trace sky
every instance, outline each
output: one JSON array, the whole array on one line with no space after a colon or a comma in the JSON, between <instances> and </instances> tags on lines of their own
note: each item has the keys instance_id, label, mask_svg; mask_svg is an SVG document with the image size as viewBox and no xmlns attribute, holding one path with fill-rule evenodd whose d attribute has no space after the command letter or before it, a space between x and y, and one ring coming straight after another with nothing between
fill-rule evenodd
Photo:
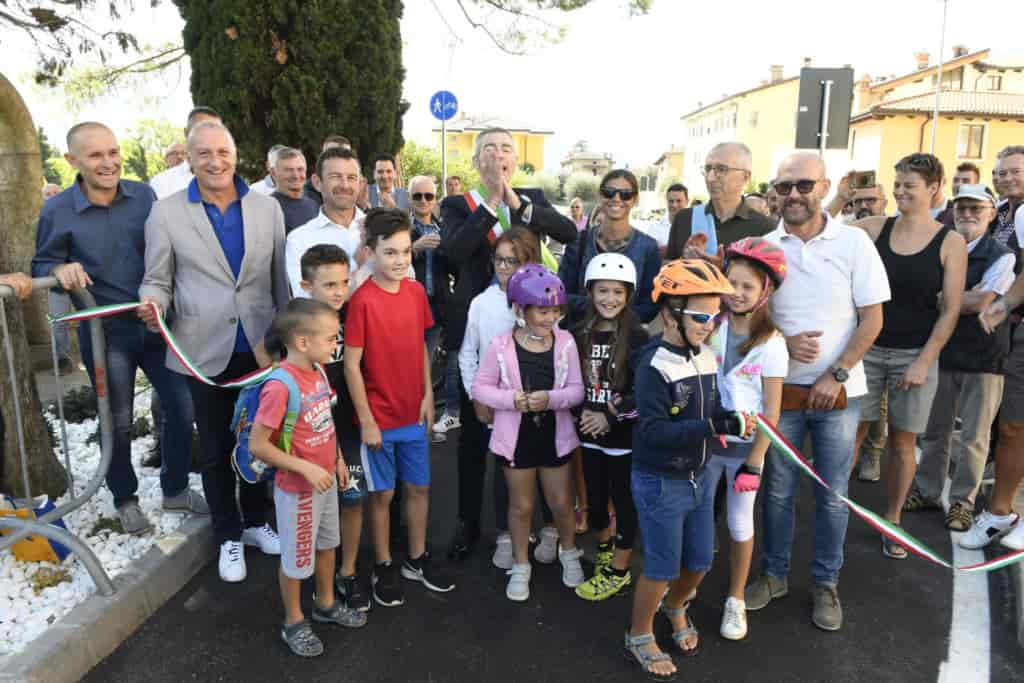
<instances>
[{"instance_id":1,"label":"sky","mask_svg":"<svg viewBox=\"0 0 1024 683\"><path fill-rule=\"evenodd\" d=\"M682 115L727 94L753 87L769 77L769 65L783 64L786 77L797 75L806 56L818 67L852 65L857 75L900 75L914 69L913 52L928 50L934 59L940 43L942 0L861 0L857 2L790 0L726 0L705 5L683 0L655 0L650 14L630 17L625 0L596 0L584 9L553 16L569 28L564 41L520 56L505 55L465 20L455 0L406 0L402 23L403 57L406 73L403 95L412 105L404 120L405 139L430 144L433 140L428 102L432 93L442 88L456 93L461 113L488 114L525 121L536 127L554 131L545 148L545 170L557 171L561 159L578 140L586 140L594 151L611 153L617 165L640 166L652 163L669 145L683 143ZM182 122L191 105L187 64L150 79L143 87L114 92L77 111L69 111L60 91L48 91L30 84L34 53L22 39L4 36L5 74L15 80L34 117L55 143L75 120L95 119L107 122L117 131L126 131L138 117L163 117ZM972 51L989 46L999 53L1022 55L1019 21L998 20L1015 3L1008 0L949 0L944 54L949 58L953 44L964 44ZM141 1L128 21L143 43L160 44L179 39L183 23L171 1L165 0L156 9Z\"/></svg>"}]
</instances>

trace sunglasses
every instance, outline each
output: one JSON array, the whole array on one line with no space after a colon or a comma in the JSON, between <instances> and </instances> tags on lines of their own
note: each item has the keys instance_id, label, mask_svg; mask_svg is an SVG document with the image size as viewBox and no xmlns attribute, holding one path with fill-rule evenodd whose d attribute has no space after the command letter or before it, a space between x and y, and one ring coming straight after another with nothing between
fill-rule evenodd
<instances>
[{"instance_id":1,"label":"sunglasses","mask_svg":"<svg viewBox=\"0 0 1024 683\"><path fill-rule=\"evenodd\" d=\"M516 268L520 265L520 261L514 257L494 257L493 262L496 267Z\"/></svg>"},{"instance_id":2,"label":"sunglasses","mask_svg":"<svg viewBox=\"0 0 1024 683\"><path fill-rule=\"evenodd\" d=\"M613 200L617 194L622 201L630 201L637 195L632 189L625 189L606 187L602 187L600 191L602 197L608 200Z\"/></svg>"},{"instance_id":3,"label":"sunglasses","mask_svg":"<svg viewBox=\"0 0 1024 683\"><path fill-rule=\"evenodd\" d=\"M411 197L415 201L433 201L436 195L433 193L422 193L418 192L416 193L412 193Z\"/></svg>"},{"instance_id":4,"label":"sunglasses","mask_svg":"<svg viewBox=\"0 0 1024 683\"><path fill-rule=\"evenodd\" d=\"M716 320L719 317L720 313L709 314L709 313L700 312L683 309L682 313L687 315L696 323L700 325L705 325L709 322Z\"/></svg>"},{"instance_id":5,"label":"sunglasses","mask_svg":"<svg viewBox=\"0 0 1024 683\"><path fill-rule=\"evenodd\" d=\"M789 195L795 186L800 194L804 195L811 194L819 181L810 179L802 179L794 182L784 181L778 181L773 186L777 194L784 197Z\"/></svg>"}]
</instances>

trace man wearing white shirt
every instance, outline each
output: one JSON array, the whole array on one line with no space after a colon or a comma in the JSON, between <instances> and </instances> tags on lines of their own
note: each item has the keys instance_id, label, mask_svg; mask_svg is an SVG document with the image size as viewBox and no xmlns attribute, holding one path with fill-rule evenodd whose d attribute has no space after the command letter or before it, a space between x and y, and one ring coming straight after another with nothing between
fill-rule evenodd
<instances>
[{"instance_id":1,"label":"man wearing white shirt","mask_svg":"<svg viewBox=\"0 0 1024 683\"><path fill-rule=\"evenodd\" d=\"M333 146L322 153L317 162L317 171L313 178L314 187L323 195L323 204L317 216L288 234L286 245L286 263L293 296L307 296L300 285L301 277L300 260L305 251L316 244L334 244L345 250L353 264L357 263L357 256L361 243L361 225L364 213L355 206L360 187L361 177L359 161L351 149Z\"/></svg>"},{"instance_id":2,"label":"man wearing white shirt","mask_svg":"<svg viewBox=\"0 0 1024 683\"><path fill-rule=\"evenodd\" d=\"M163 199L186 189L192 181L193 176L190 164L186 161L170 168L158 174L150 179L150 186L156 194L158 200ZM203 121L210 121L221 122L221 117L217 111L209 107L200 106L195 108L189 113L185 130L186 139L194 126Z\"/></svg>"},{"instance_id":3,"label":"man wearing white shirt","mask_svg":"<svg viewBox=\"0 0 1024 683\"><path fill-rule=\"evenodd\" d=\"M266 162L267 175L262 179L250 185L250 190L265 195L269 196L273 194L277 188L276 182L273 175L273 169L277 163L278 153L282 150L287 149L286 145L279 144L275 144L268 150Z\"/></svg>"},{"instance_id":4,"label":"man wearing white shirt","mask_svg":"<svg viewBox=\"0 0 1024 683\"><path fill-rule=\"evenodd\" d=\"M674 183L667 188L666 195L667 212L665 218L658 222L648 226L646 232L657 241L660 251L664 254L667 244L673 220L680 210L687 207L689 201L687 188L682 183Z\"/></svg>"},{"instance_id":5,"label":"man wearing white shirt","mask_svg":"<svg viewBox=\"0 0 1024 683\"><path fill-rule=\"evenodd\" d=\"M788 276L771 301L772 318L786 338L790 358L778 428L789 442L800 446L810 434L815 467L832 490L814 486L815 521L812 575L814 581L812 622L822 630L835 631L842 626L842 610L837 590L849 513L839 496L847 493L860 411L859 398L868 392L862 359L882 328L882 303L890 298L888 279L877 249L864 231L838 222L823 210L822 201L830 189L823 162L813 153L795 153L782 162L774 184L780 202L783 224L764 236L785 250ZM794 464L773 454L766 483L762 575L746 588L746 609L754 611L787 594L795 518L795 495L804 475Z\"/></svg>"},{"instance_id":6,"label":"man wearing white shirt","mask_svg":"<svg viewBox=\"0 0 1024 683\"><path fill-rule=\"evenodd\" d=\"M942 508L940 498L948 470L955 417L961 416L960 454L949 492L950 507L945 519L947 528L962 533L972 525L975 496L980 486L988 454L991 430L1003 393L1002 366L1010 347L1009 324L1004 322L994 335L987 335L982 329L977 314L1009 289L1013 281L1014 254L986 233L995 215L995 198L987 188L978 184L960 184L953 205L955 228L967 240L968 260L966 288L961 305L961 314L953 334L940 354L938 387L921 445L921 456L912 491L903 508L908 511Z\"/></svg>"}]
</instances>

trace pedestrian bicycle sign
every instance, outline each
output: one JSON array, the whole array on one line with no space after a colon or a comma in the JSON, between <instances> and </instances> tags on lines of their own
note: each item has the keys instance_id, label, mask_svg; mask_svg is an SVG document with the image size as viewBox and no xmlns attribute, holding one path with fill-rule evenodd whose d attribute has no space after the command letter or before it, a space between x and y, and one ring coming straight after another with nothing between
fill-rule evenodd
<instances>
[{"instance_id":1,"label":"pedestrian bicycle sign","mask_svg":"<svg viewBox=\"0 0 1024 683\"><path fill-rule=\"evenodd\" d=\"M430 104L431 113L437 120L446 121L452 119L456 114L458 110L458 101L452 92L442 90L437 92L431 97Z\"/></svg>"}]
</instances>

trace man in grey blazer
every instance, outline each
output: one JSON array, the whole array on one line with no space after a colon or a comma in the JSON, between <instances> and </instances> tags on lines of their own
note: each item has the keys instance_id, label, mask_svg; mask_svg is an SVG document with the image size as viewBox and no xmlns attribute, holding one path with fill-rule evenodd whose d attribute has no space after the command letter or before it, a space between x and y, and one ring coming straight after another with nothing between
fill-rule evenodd
<instances>
[{"instance_id":1,"label":"man in grey blazer","mask_svg":"<svg viewBox=\"0 0 1024 683\"><path fill-rule=\"evenodd\" d=\"M284 218L279 204L271 198L252 192L235 172L237 152L229 131L220 122L203 122L190 131L186 150L195 176L188 188L156 203L146 223L146 271L139 293L143 303L155 302L161 312L173 311L172 331L182 351L202 374L219 383L250 373L258 367L254 352L277 312L290 298L286 271ZM190 375L188 381L195 409L201 447L201 473L220 553L219 570L223 581L243 581L246 575L243 544L259 546L266 554L280 554L279 539L265 520L266 485L239 484L240 513L235 501L236 476L229 459L236 440L229 426L239 391L212 387ZM176 373L189 374L179 359L169 349L166 366ZM150 324L155 323L150 308L144 305L138 313Z\"/></svg>"},{"instance_id":2,"label":"man in grey blazer","mask_svg":"<svg viewBox=\"0 0 1024 683\"><path fill-rule=\"evenodd\" d=\"M389 154L379 154L374 160L374 183L368 185L365 200L365 206L359 207L364 211L373 208L398 208L408 212L410 210L409 195L405 189L398 186L398 181L395 157Z\"/></svg>"}]
</instances>

